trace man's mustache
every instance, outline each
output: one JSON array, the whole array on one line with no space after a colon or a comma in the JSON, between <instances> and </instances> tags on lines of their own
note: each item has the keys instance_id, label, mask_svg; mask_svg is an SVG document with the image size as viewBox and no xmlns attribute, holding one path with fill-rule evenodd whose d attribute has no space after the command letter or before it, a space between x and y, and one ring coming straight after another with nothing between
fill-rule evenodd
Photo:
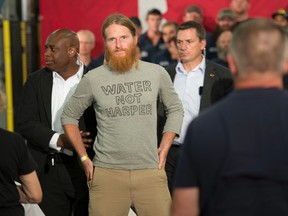
<instances>
[{"instance_id":1,"label":"man's mustache","mask_svg":"<svg viewBox=\"0 0 288 216\"><path fill-rule=\"evenodd\" d=\"M116 52L124 51L127 51L127 49L121 48L122 49L117 49L113 50L114 54Z\"/></svg>"}]
</instances>

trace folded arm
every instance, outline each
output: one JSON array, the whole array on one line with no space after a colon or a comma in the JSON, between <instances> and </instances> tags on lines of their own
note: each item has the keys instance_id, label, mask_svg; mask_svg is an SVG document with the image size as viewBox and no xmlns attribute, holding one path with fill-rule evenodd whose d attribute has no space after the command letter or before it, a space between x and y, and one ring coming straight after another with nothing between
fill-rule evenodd
<instances>
[{"instance_id":1,"label":"folded arm","mask_svg":"<svg viewBox=\"0 0 288 216\"><path fill-rule=\"evenodd\" d=\"M42 199L42 191L37 175L35 171L32 172L28 174L22 175L21 174L20 178L22 185L17 187L20 197L20 202L23 203L40 203Z\"/></svg>"}]
</instances>

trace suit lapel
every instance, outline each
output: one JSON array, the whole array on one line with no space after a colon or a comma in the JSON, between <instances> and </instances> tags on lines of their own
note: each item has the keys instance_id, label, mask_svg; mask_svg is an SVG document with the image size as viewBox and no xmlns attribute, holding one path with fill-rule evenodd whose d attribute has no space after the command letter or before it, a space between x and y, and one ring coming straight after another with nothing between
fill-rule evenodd
<instances>
[{"instance_id":1,"label":"suit lapel","mask_svg":"<svg viewBox=\"0 0 288 216\"><path fill-rule=\"evenodd\" d=\"M52 92L53 80L52 71L50 71L45 68L43 72L43 79L40 80L41 96L44 104L43 104L45 112L45 114L48 120L50 126L52 122L51 111L51 102Z\"/></svg>"},{"instance_id":2,"label":"suit lapel","mask_svg":"<svg viewBox=\"0 0 288 216\"><path fill-rule=\"evenodd\" d=\"M176 75L176 66L175 69L170 72L169 73L172 81L174 84L174 80Z\"/></svg>"},{"instance_id":3,"label":"suit lapel","mask_svg":"<svg viewBox=\"0 0 288 216\"><path fill-rule=\"evenodd\" d=\"M218 80L216 68L210 63L210 62L206 60L206 67L204 77L204 81L201 99L200 104L200 111L210 106L211 104L211 94L214 83ZM173 70L168 70L170 76L173 82L176 74L176 68L177 64L173 66Z\"/></svg>"},{"instance_id":4,"label":"suit lapel","mask_svg":"<svg viewBox=\"0 0 288 216\"><path fill-rule=\"evenodd\" d=\"M214 66L209 63L211 62L207 61L206 62L206 67L205 71L203 88L200 105L200 111L210 106L211 104L211 98L212 88L215 82L218 78L217 77L217 73Z\"/></svg>"}]
</instances>

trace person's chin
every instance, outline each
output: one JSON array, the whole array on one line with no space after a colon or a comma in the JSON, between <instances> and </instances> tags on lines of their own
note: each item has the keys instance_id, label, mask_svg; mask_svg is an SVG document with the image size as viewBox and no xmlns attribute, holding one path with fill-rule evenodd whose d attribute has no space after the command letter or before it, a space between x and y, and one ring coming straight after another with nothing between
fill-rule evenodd
<instances>
[{"instance_id":1,"label":"person's chin","mask_svg":"<svg viewBox=\"0 0 288 216\"><path fill-rule=\"evenodd\" d=\"M51 70L54 71L54 69L53 65L48 63L48 65L46 62L46 67Z\"/></svg>"},{"instance_id":2,"label":"person's chin","mask_svg":"<svg viewBox=\"0 0 288 216\"><path fill-rule=\"evenodd\" d=\"M187 55L181 55L180 58L181 60L185 60L189 59L189 56Z\"/></svg>"}]
</instances>

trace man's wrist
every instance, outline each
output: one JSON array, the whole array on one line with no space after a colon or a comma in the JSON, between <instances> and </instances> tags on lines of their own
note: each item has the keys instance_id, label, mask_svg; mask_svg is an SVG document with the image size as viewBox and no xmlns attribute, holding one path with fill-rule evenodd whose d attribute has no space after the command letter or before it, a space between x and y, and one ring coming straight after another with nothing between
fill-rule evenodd
<instances>
[{"instance_id":1,"label":"man's wrist","mask_svg":"<svg viewBox=\"0 0 288 216\"><path fill-rule=\"evenodd\" d=\"M81 162L83 162L88 159L89 159L89 156L87 154L85 155L80 158Z\"/></svg>"}]
</instances>

